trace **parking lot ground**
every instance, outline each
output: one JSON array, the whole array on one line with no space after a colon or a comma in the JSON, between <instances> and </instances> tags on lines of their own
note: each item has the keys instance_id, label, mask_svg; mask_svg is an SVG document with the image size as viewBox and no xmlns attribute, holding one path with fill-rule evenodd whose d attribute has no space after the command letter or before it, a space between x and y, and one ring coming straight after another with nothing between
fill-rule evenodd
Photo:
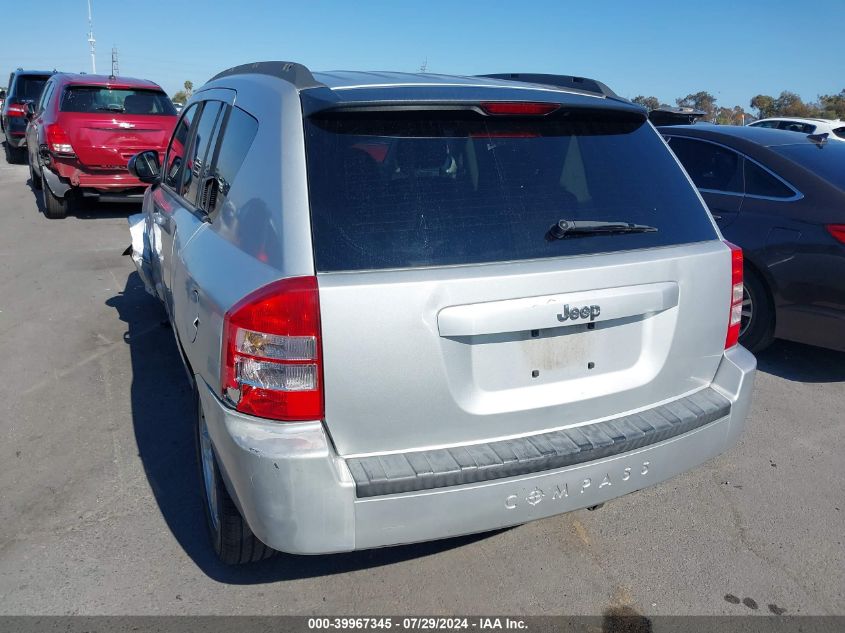
<instances>
[{"instance_id":1,"label":"parking lot ground","mask_svg":"<svg viewBox=\"0 0 845 633\"><path fill-rule=\"evenodd\" d=\"M742 441L729 452L669 482L611 502L598 511L580 511L498 532L432 543L324 557L281 556L252 566L229 569L217 563L206 540L194 464L190 391L162 310L146 295L128 257L120 256L129 242L126 216L138 207L90 205L62 222L44 219L28 184L28 168L0 161L0 513L0 614L605 614L626 608L642 614L845 614L845 354L779 342L761 356L753 407Z\"/></svg>"}]
</instances>

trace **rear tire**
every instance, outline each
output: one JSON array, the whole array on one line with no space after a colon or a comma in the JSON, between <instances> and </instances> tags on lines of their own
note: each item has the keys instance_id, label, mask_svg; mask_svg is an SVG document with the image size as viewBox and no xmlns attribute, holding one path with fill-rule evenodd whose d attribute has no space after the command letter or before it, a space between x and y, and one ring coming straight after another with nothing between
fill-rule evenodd
<instances>
[{"instance_id":1,"label":"rear tire","mask_svg":"<svg viewBox=\"0 0 845 633\"><path fill-rule=\"evenodd\" d=\"M209 533L214 550L220 560L225 564L236 565L259 561L273 556L276 551L264 544L254 535L229 494L219 468L214 448L209 437L201 402L197 394L196 402L197 418L195 426L196 449L202 492L202 501Z\"/></svg>"},{"instance_id":2,"label":"rear tire","mask_svg":"<svg viewBox=\"0 0 845 633\"><path fill-rule=\"evenodd\" d=\"M8 164L20 164L24 162L26 148L13 148L7 140L5 144L6 157Z\"/></svg>"},{"instance_id":3,"label":"rear tire","mask_svg":"<svg viewBox=\"0 0 845 633\"><path fill-rule=\"evenodd\" d=\"M36 169L32 163L31 155L27 152L28 159L28 163L30 174L30 178L33 189L39 191L43 188L43 183L42 176L40 170L40 165L38 168L38 173L36 173Z\"/></svg>"},{"instance_id":4,"label":"rear tire","mask_svg":"<svg viewBox=\"0 0 845 633\"><path fill-rule=\"evenodd\" d=\"M743 319L739 340L740 344L755 353L762 351L771 344L774 338L774 329L775 325L774 310L767 288L760 276L747 266L744 270Z\"/></svg>"},{"instance_id":5,"label":"rear tire","mask_svg":"<svg viewBox=\"0 0 845 633\"><path fill-rule=\"evenodd\" d=\"M63 198L59 198L54 195L48 186L41 187L45 216L50 219L62 219L66 217L69 205L69 198L70 192Z\"/></svg>"}]
</instances>

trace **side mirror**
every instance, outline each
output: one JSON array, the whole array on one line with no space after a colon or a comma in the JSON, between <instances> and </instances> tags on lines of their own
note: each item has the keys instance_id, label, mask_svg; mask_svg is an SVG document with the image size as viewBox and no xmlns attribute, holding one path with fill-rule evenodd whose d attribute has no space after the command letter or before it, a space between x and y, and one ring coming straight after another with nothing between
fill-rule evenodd
<instances>
[{"instance_id":1,"label":"side mirror","mask_svg":"<svg viewBox=\"0 0 845 633\"><path fill-rule=\"evenodd\" d=\"M35 113L35 106L32 101L28 101L24 103L25 111L25 117L28 119L32 119Z\"/></svg>"},{"instance_id":2,"label":"side mirror","mask_svg":"<svg viewBox=\"0 0 845 633\"><path fill-rule=\"evenodd\" d=\"M128 161L128 171L142 182L152 184L159 182L160 178L160 166L158 154L157 150L146 150L135 155Z\"/></svg>"}]
</instances>

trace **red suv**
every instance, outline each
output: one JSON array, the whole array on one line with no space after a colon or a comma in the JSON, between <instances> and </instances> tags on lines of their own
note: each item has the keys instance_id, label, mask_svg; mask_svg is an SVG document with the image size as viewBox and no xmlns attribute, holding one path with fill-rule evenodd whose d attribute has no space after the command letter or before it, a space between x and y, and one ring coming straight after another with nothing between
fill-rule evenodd
<instances>
[{"instance_id":1,"label":"red suv","mask_svg":"<svg viewBox=\"0 0 845 633\"><path fill-rule=\"evenodd\" d=\"M42 191L45 213L50 218L64 218L74 200L80 197L93 197L105 201L141 201L146 185L128 172L127 163L134 154L144 149L156 149L163 155L176 123L177 115L170 99L158 85L148 81L123 77L87 75L57 74L49 79L37 103L28 105L29 124L26 133L31 180L34 188Z\"/></svg>"}]
</instances>

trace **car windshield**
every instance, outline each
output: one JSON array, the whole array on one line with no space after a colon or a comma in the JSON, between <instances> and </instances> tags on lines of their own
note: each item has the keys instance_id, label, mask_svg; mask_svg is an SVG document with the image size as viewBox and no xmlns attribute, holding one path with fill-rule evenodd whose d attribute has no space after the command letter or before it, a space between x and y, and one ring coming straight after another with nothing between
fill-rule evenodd
<instances>
[{"instance_id":1,"label":"car windshield","mask_svg":"<svg viewBox=\"0 0 845 633\"><path fill-rule=\"evenodd\" d=\"M89 86L74 86L65 89L62 98L60 108L62 112L112 112L141 115L160 115L175 116L176 112L171 101L165 93L157 90L133 89L112 89L107 87Z\"/></svg>"},{"instance_id":2,"label":"car windshield","mask_svg":"<svg viewBox=\"0 0 845 633\"><path fill-rule=\"evenodd\" d=\"M822 144L804 143L791 145L775 146L769 148L797 163L803 167L821 177L845 192L845 143L829 140Z\"/></svg>"},{"instance_id":3,"label":"car windshield","mask_svg":"<svg viewBox=\"0 0 845 633\"><path fill-rule=\"evenodd\" d=\"M680 244L717 238L715 231L694 190L656 132L640 118L607 111L571 112L556 118L524 119L438 112L383 112L374 115L318 115L306 121L307 162L316 262L319 271L356 270L483 263L588 254ZM657 231L574 235L565 239L549 239L549 230L561 220L621 222L653 226Z\"/></svg>"},{"instance_id":4,"label":"car windshield","mask_svg":"<svg viewBox=\"0 0 845 633\"><path fill-rule=\"evenodd\" d=\"M16 81L15 88L15 99L18 101L37 101L49 77L50 76L23 75L19 75Z\"/></svg>"}]
</instances>

